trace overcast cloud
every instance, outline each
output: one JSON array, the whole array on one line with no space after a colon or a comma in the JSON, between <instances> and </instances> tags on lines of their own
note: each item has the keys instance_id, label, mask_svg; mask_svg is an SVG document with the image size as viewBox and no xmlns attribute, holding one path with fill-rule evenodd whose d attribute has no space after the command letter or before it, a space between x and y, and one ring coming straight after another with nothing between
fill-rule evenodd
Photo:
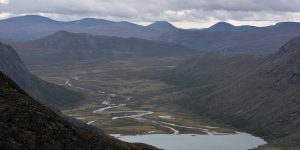
<instances>
[{"instance_id":1,"label":"overcast cloud","mask_svg":"<svg viewBox=\"0 0 300 150\"><path fill-rule=\"evenodd\" d=\"M289 21L300 21L300 0L0 0L0 18L5 18L13 16L28 14L38 14L61 20L70 20L88 17L102 18L117 21L130 21L136 23L145 24L160 20L166 20L180 27L188 28L195 27L205 27L220 21L226 21L236 25L247 24L257 25L259 26L272 24L276 22Z\"/></svg>"}]
</instances>

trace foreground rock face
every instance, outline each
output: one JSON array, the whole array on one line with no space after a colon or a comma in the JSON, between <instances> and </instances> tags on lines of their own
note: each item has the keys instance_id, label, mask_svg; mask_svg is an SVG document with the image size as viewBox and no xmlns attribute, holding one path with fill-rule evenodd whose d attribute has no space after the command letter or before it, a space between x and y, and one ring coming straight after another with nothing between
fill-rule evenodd
<instances>
[{"instance_id":1,"label":"foreground rock face","mask_svg":"<svg viewBox=\"0 0 300 150\"><path fill-rule=\"evenodd\" d=\"M72 122L66 121L62 115L55 112L36 101L20 88L15 83L2 73L0 71L0 145L0 149L54 149L90 149L113 150L151 150L156 148L142 144L131 144L120 141L111 137L100 130L93 128L78 121L74 120Z\"/></svg>"}]
</instances>

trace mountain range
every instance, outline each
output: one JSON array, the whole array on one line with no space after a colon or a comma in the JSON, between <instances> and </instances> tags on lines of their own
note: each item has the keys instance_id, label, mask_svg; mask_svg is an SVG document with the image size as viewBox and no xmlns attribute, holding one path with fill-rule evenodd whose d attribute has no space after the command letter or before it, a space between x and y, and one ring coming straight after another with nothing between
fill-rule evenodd
<instances>
[{"instance_id":1,"label":"mountain range","mask_svg":"<svg viewBox=\"0 0 300 150\"><path fill-rule=\"evenodd\" d=\"M164 21L158 21L147 26L143 26L123 21L117 22L101 19L87 18L79 20L65 22L61 21L56 21L45 17L33 15L27 15L0 20L0 39L13 41L20 40L25 41L38 39L55 33L59 31L65 31L77 33L85 33L97 35L111 36L127 38L132 37L144 39L160 41L178 44L202 51L217 51L233 53L239 53L243 52L252 53L269 53L273 52L290 39L300 35L300 23L296 22L280 22L274 25L262 27L250 26L249 25L237 26L224 22L220 22L208 28L202 29L192 30L176 28L176 27L169 23Z\"/></svg>"},{"instance_id":2,"label":"mountain range","mask_svg":"<svg viewBox=\"0 0 300 150\"><path fill-rule=\"evenodd\" d=\"M278 23L273 26L260 27L250 26L234 26L227 23L221 22L209 28L201 30L181 30L164 34L160 36L157 40L184 45L189 47L208 52L215 51L230 53L240 53L263 54L268 54L276 51L278 48L289 40L300 35L300 23L294 22L286 22Z\"/></svg>"},{"instance_id":3,"label":"mountain range","mask_svg":"<svg viewBox=\"0 0 300 150\"><path fill-rule=\"evenodd\" d=\"M0 39L17 40L32 40L40 38L54 33L58 31L63 30L71 32L82 33L87 33L99 35L115 36L122 37L130 37L145 38L147 39L156 37L166 32L178 30L178 29L171 25L165 22L156 22L148 26L143 26L124 21L120 22L115 22L101 19L87 18L79 20L66 22L52 20L52 19L40 16L32 15L22 16L5 19L0 21Z\"/></svg>"}]
</instances>

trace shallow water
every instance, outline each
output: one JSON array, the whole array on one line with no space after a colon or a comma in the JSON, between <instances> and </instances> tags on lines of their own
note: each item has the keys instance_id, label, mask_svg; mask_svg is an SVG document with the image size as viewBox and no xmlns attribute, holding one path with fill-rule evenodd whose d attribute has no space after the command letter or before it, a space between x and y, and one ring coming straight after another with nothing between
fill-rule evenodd
<instances>
[{"instance_id":1,"label":"shallow water","mask_svg":"<svg viewBox=\"0 0 300 150\"><path fill-rule=\"evenodd\" d=\"M181 134L177 135L171 134L149 134L143 135L129 136L113 135L121 140L129 142L133 142L144 143L158 147L167 150L245 150L253 148L267 143L262 139L251 135L246 133L236 133L238 134L218 135L201 135Z\"/></svg>"}]
</instances>

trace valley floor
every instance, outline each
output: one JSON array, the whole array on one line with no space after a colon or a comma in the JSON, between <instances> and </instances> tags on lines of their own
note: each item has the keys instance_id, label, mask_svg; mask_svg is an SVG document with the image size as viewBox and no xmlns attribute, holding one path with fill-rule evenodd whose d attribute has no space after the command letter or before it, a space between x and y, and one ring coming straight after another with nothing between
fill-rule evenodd
<instances>
[{"instance_id":1,"label":"valley floor","mask_svg":"<svg viewBox=\"0 0 300 150\"><path fill-rule=\"evenodd\" d=\"M160 58L155 59L135 59L112 61L108 62L102 61L97 61L81 62L74 64L59 64L34 66L30 66L31 71L39 76L43 79L69 88L84 93L89 98L80 104L75 105L71 108L64 108L63 113L74 117L85 122L101 128L107 132L113 134L134 134L157 133L171 133L175 134L182 133L201 134L214 133L232 133L235 131L220 125L199 117L175 105L173 99L174 94L170 95L167 91L173 87L160 81L143 78L148 74L154 73L166 69L170 69L178 62L177 58ZM151 112L143 116L139 116L144 111ZM137 115L137 117L121 117L124 116L133 116ZM114 118L122 116L117 120ZM209 126L219 126L216 128Z\"/></svg>"},{"instance_id":2,"label":"valley floor","mask_svg":"<svg viewBox=\"0 0 300 150\"><path fill-rule=\"evenodd\" d=\"M152 73L158 73L163 70L172 69L180 60L177 58L152 58L150 59L133 59L110 61L97 61L79 62L75 64L58 64L33 66L29 66L31 71L43 79L83 93L87 96L87 100L68 108L64 108L62 112L67 115L74 117L86 123L100 128L110 134L134 135L139 134L212 134L214 135L235 133L235 130L225 125L213 122L205 118L200 117L185 109L181 108L175 104L174 100L182 95L180 93L172 92L175 87L167 84L161 81L148 78Z\"/></svg>"}]
</instances>

